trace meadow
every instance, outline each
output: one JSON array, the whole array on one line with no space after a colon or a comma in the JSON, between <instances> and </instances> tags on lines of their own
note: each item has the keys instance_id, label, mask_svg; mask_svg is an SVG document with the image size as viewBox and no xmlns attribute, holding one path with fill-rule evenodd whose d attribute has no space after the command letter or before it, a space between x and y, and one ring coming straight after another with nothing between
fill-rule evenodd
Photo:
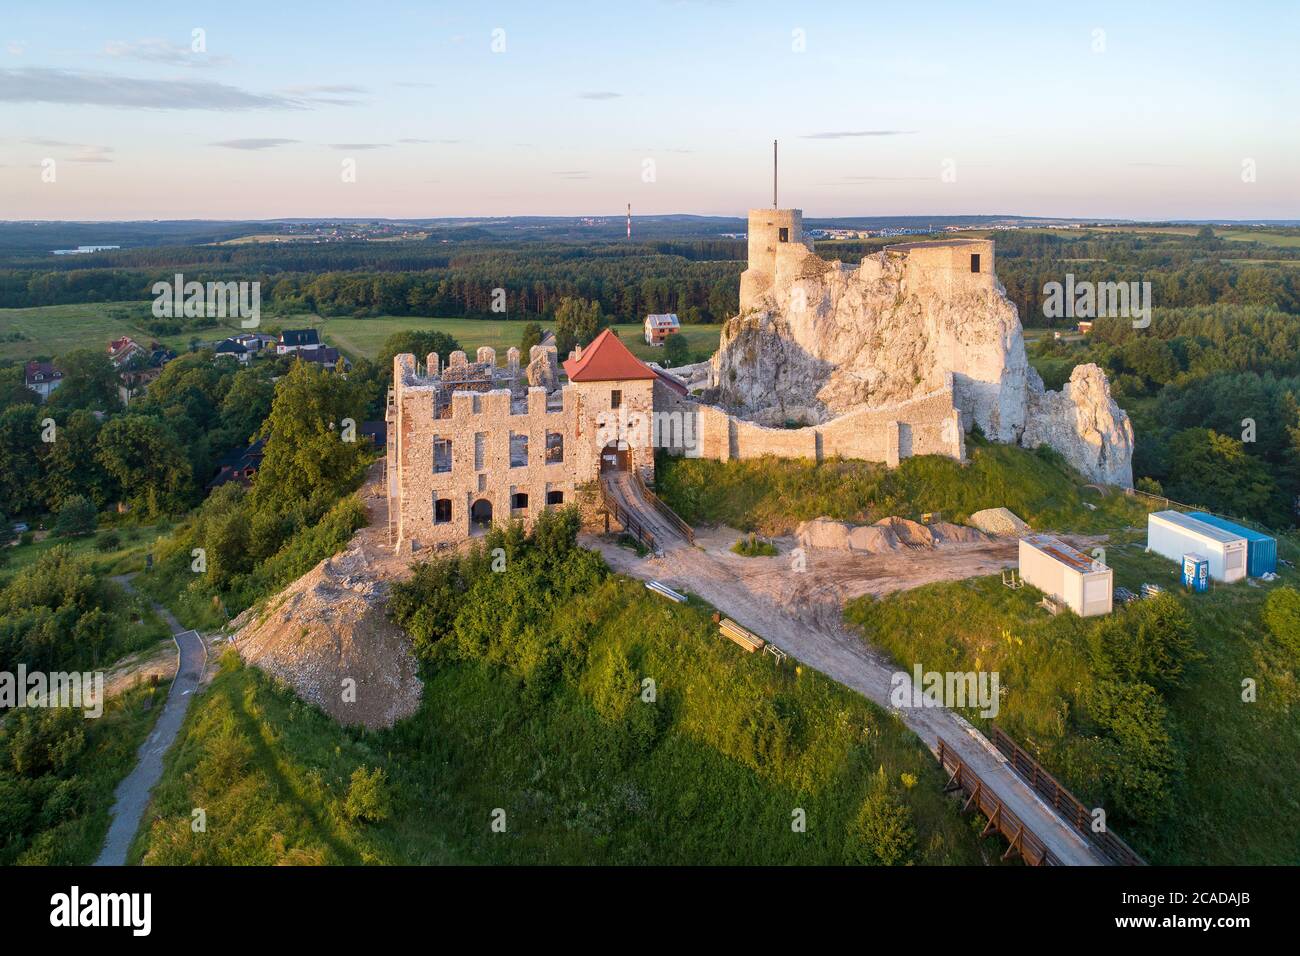
<instances>
[{"instance_id":1,"label":"meadow","mask_svg":"<svg viewBox=\"0 0 1300 956\"><path fill-rule=\"evenodd\" d=\"M144 344L156 340L178 351L186 350L191 339L214 341L243 330L234 324L158 337L145 329L140 319L148 303L124 302L49 306L20 309L0 309L0 359L26 360L39 356L58 356L77 348L103 349L111 339L129 335ZM520 343L525 322L521 320L387 316L368 318L327 318L310 314L278 314L267 312L261 318L266 329L317 328L325 341L352 359L375 358L385 340L394 333L415 330L445 331L454 337L471 355L480 345L493 347L503 363L505 350ZM684 325L683 333L694 356L704 358L716 349L721 328L718 324ZM663 361L663 350L644 344L642 326L631 322L613 325L623 342L643 360ZM542 322L543 329L553 328L553 322Z\"/></svg>"}]
</instances>

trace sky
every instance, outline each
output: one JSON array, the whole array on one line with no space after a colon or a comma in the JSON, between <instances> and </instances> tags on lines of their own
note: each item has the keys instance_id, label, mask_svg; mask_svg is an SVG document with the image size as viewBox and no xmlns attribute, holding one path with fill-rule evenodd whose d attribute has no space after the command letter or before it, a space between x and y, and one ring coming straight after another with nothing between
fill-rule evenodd
<instances>
[{"instance_id":1,"label":"sky","mask_svg":"<svg viewBox=\"0 0 1300 956\"><path fill-rule=\"evenodd\" d=\"M776 3L715 0L490 3L360 2L21 2L7 0L0 22L0 219L134 219L604 215L687 213L734 216L771 203L771 143L780 140L780 202L812 217L995 214L1144 219L1300 219L1300 2L1244 3Z\"/></svg>"}]
</instances>

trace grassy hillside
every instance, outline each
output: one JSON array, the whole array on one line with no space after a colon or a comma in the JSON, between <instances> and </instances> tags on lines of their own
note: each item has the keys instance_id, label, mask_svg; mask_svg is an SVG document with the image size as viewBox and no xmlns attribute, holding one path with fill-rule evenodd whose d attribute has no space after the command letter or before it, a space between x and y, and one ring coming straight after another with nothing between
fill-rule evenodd
<instances>
[{"instance_id":1,"label":"grassy hillside","mask_svg":"<svg viewBox=\"0 0 1300 956\"><path fill-rule=\"evenodd\" d=\"M159 818L133 851L146 863L348 863L753 864L883 862L974 864L1002 849L976 840L978 822L960 816L934 760L895 718L815 672L744 652L719 637L703 609L671 604L626 579L609 575L595 556L565 544L526 544L502 538L512 557L500 576L473 562L457 571L474 584L454 601L463 617L420 632L442 649L425 655L425 692L420 712L388 732L346 730L231 658L190 712L180 740L169 756L151 813ZM412 601L403 613L439 615L439 597ZM189 814L196 805L207 809L207 833L192 833ZM806 813L806 833L791 829L796 809ZM549 600L580 580L584 582L570 598ZM497 810L504 811L504 833L490 827ZM654 682L653 701L644 700L647 677ZM475 651L476 634L491 644ZM538 573L551 584L538 591Z\"/></svg>"},{"instance_id":2,"label":"grassy hillside","mask_svg":"<svg viewBox=\"0 0 1300 956\"><path fill-rule=\"evenodd\" d=\"M1115 570L1116 584L1137 591L1144 581L1168 587L1190 623L1191 649L1182 681L1159 692L1178 763L1156 808L1149 815L1116 811L1118 777L1136 772L1146 755L1115 751L1117 735L1101 724L1097 692L1108 676L1091 644L1100 624L1068 614L1053 618L1035 604L1042 595L1032 587L1011 592L996 577L928 586L879 600L862 599L850 604L847 617L861 628L867 640L909 667L919 661L928 670L997 670L1004 698L997 722L1041 759L1045 765L1090 806L1105 806L1116 831L1153 864L1293 864L1300 856L1300 802L1294 787L1300 767L1300 654L1288 653L1269 635L1260 618L1267 595L1280 586L1217 585L1206 595L1182 595L1174 563L1144 552L1144 538L1131 534L1127 543L1108 543L1107 561ZM1113 624L1126 644L1137 640L1143 612L1140 605L1117 611ZM1258 683L1258 702L1242 702L1242 679Z\"/></svg>"},{"instance_id":3,"label":"grassy hillside","mask_svg":"<svg viewBox=\"0 0 1300 956\"><path fill-rule=\"evenodd\" d=\"M719 523L764 534L787 533L801 521L823 516L866 524L890 515L913 517L925 512L941 512L946 520L962 521L973 512L992 507L1007 507L1037 528L1091 532L1145 523L1146 509L1129 497L1085 487L1083 480L1049 449L1034 451L967 438L969 465L938 456L909 457L896 469L860 461L836 460L818 464L807 461L770 458L727 462L659 456L656 463L656 491L689 523Z\"/></svg>"},{"instance_id":4,"label":"grassy hillside","mask_svg":"<svg viewBox=\"0 0 1300 956\"><path fill-rule=\"evenodd\" d=\"M143 685L111 699L99 719L85 719L80 711L42 710L14 711L0 718L0 864L55 865L89 865L98 857L108 830L115 788L135 764L136 752L161 712L167 688Z\"/></svg>"}]
</instances>

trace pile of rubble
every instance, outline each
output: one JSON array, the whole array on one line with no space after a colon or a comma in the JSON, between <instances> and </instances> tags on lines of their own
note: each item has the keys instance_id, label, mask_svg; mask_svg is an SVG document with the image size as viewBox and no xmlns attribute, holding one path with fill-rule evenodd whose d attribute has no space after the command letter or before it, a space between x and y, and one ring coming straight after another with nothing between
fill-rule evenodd
<instances>
[{"instance_id":1,"label":"pile of rubble","mask_svg":"<svg viewBox=\"0 0 1300 956\"><path fill-rule=\"evenodd\" d=\"M384 615L392 576L371 562L364 546L355 540L349 549L320 563L261 608L251 608L231 623L237 631L232 642L242 657L292 688L303 699L320 707L341 723L375 728L388 727L417 710L423 687L408 637Z\"/></svg>"},{"instance_id":2,"label":"pile of rubble","mask_svg":"<svg viewBox=\"0 0 1300 956\"><path fill-rule=\"evenodd\" d=\"M796 536L801 547L841 550L873 554L879 554L904 550L926 550L947 545L987 541L986 536L977 529L946 522L935 522L927 525L899 517L886 517L870 525L855 525L823 517L800 523L796 531Z\"/></svg>"}]
</instances>

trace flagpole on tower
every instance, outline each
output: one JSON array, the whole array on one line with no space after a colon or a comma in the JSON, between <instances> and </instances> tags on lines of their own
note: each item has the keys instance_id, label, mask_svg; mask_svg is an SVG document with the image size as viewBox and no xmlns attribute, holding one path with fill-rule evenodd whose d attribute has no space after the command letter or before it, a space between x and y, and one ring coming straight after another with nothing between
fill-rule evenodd
<instances>
[{"instance_id":1,"label":"flagpole on tower","mask_svg":"<svg viewBox=\"0 0 1300 956\"><path fill-rule=\"evenodd\" d=\"M777 181L778 157L777 151L778 143L774 138L773 145L773 206L774 210L778 208Z\"/></svg>"}]
</instances>

